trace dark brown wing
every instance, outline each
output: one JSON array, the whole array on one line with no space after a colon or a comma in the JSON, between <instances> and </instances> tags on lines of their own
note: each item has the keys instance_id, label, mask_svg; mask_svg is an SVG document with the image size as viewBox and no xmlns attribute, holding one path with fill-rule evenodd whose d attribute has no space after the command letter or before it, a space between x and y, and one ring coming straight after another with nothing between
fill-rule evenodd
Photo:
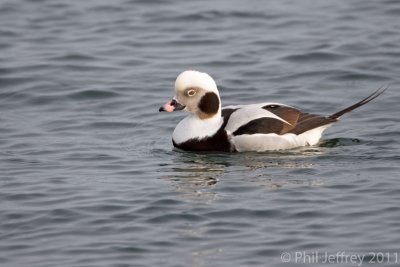
<instances>
[{"instance_id":1,"label":"dark brown wing","mask_svg":"<svg viewBox=\"0 0 400 267\"><path fill-rule=\"evenodd\" d=\"M338 121L341 116L371 101L381 95L387 88L381 88L376 91L367 97L353 105L327 117L308 113L304 113L296 109L291 107L274 104L267 105L262 108L269 111L289 123L286 123L278 119L266 117L260 118L250 121L236 130L233 135L253 134L262 133L264 134L273 133L281 135L288 133L292 133L298 135L313 129L336 122ZM230 116L237 109L222 110L225 121L225 125Z\"/></svg>"},{"instance_id":2,"label":"dark brown wing","mask_svg":"<svg viewBox=\"0 0 400 267\"><path fill-rule=\"evenodd\" d=\"M273 105L267 105L263 107L262 108L276 115L284 120L293 126L296 125L297 122L301 113L300 111L292 107L277 105L271 104Z\"/></svg>"},{"instance_id":3,"label":"dark brown wing","mask_svg":"<svg viewBox=\"0 0 400 267\"><path fill-rule=\"evenodd\" d=\"M300 116L294 128L287 132L288 133L293 133L298 135L303 133L309 130L333 123L337 121L337 119L333 118L325 117L323 116L306 113L300 113Z\"/></svg>"},{"instance_id":4,"label":"dark brown wing","mask_svg":"<svg viewBox=\"0 0 400 267\"><path fill-rule=\"evenodd\" d=\"M237 129L232 134L236 136L239 135L250 134L266 134L270 133L283 134L293 129L296 124L299 117L300 112L296 109L289 107L277 105L269 105L262 107L266 110L270 111L279 117L288 122L287 124L281 120L275 118L267 117L258 118L250 121ZM221 111L225 121L229 119L230 115L237 109L225 109Z\"/></svg>"},{"instance_id":5,"label":"dark brown wing","mask_svg":"<svg viewBox=\"0 0 400 267\"><path fill-rule=\"evenodd\" d=\"M284 120L284 121L275 118L265 117L252 120L238 128L233 134L234 136L248 134L265 134L274 133L280 135L288 133L300 134L311 129L334 122L337 119L332 119L321 116L304 113L294 108L286 106L276 105L267 105L261 108L269 111Z\"/></svg>"},{"instance_id":6,"label":"dark brown wing","mask_svg":"<svg viewBox=\"0 0 400 267\"><path fill-rule=\"evenodd\" d=\"M286 124L284 128L279 132L275 133L282 134L289 133L300 134L312 129L335 122L337 120L334 118L328 118L323 116L306 113L304 113L294 108L285 106L275 105L269 105L262 107L265 109L273 113L284 120L291 124L290 125Z\"/></svg>"},{"instance_id":7,"label":"dark brown wing","mask_svg":"<svg viewBox=\"0 0 400 267\"><path fill-rule=\"evenodd\" d=\"M247 134L251 135L252 134L267 134L271 133L282 134L285 132L287 127L291 127L290 125L280 120L274 118L262 117L263 118L254 119L243 125L233 132L234 136Z\"/></svg>"}]
</instances>

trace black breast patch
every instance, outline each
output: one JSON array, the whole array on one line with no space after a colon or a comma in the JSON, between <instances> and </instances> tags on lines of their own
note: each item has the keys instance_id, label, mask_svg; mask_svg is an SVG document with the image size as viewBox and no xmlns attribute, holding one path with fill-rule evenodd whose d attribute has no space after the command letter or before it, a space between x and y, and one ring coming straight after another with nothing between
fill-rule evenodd
<instances>
[{"instance_id":1,"label":"black breast patch","mask_svg":"<svg viewBox=\"0 0 400 267\"><path fill-rule=\"evenodd\" d=\"M215 135L202 139L190 139L180 144L176 144L173 139L173 145L178 148L185 150L192 151L217 151L230 152L234 152L234 150L231 146L228 136L225 130L221 127Z\"/></svg>"},{"instance_id":2,"label":"black breast patch","mask_svg":"<svg viewBox=\"0 0 400 267\"><path fill-rule=\"evenodd\" d=\"M192 151L216 151L231 152L235 152L235 150L232 146L230 142L227 134L225 130L225 127L230 117L237 109L228 108L222 110L221 113L224 121L217 133L210 137L202 139L190 139L180 144L173 141L173 145L178 148L185 150ZM219 106L219 99L218 102Z\"/></svg>"}]
</instances>

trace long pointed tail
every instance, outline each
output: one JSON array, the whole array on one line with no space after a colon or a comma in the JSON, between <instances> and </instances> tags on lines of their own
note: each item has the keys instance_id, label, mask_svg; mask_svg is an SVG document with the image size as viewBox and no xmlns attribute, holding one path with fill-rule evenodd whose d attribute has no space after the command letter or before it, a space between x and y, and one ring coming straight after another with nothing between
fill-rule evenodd
<instances>
[{"instance_id":1,"label":"long pointed tail","mask_svg":"<svg viewBox=\"0 0 400 267\"><path fill-rule=\"evenodd\" d=\"M366 104L379 96L384 92L386 91L387 87L381 87L373 93L364 99L355 104L336 113L328 117L328 118L332 119L336 119L336 120L340 119L341 116L357 108Z\"/></svg>"}]
</instances>

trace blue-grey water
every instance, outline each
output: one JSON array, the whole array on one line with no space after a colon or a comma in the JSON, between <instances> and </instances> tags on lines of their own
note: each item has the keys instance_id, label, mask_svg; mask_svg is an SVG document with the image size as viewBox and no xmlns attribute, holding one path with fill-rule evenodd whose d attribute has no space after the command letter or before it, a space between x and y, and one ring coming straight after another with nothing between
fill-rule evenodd
<instances>
[{"instance_id":1,"label":"blue-grey water","mask_svg":"<svg viewBox=\"0 0 400 267\"><path fill-rule=\"evenodd\" d=\"M385 266L398 266L400 262L400 125L400 2L395 0L275 1L90 0L84 1L48 0L2 0L0 4L0 266L58 267L103 266L295 266L324 265L322 256L311 258L316 253L367 255L362 264L377 263L378 258L367 254L382 252ZM170 134L184 113L159 113L157 108L173 96L173 87L176 76L185 69L196 69L210 73L216 79L224 105L270 101L287 103L309 112L329 115L365 97L381 86L390 87L381 97L344 117L342 121L327 131L320 146L284 152L231 154L215 153L190 153L173 150ZM332 266L358 266L336 256ZM309 258L295 254L305 252Z\"/></svg>"}]
</instances>

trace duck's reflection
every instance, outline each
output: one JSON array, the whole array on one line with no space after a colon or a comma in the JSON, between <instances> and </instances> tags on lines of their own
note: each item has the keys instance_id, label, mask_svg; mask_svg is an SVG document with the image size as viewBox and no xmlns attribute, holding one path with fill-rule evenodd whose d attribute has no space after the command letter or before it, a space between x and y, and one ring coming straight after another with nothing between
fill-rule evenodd
<instances>
[{"instance_id":1,"label":"duck's reflection","mask_svg":"<svg viewBox=\"0 0 400 267\"><path fill-rule=\"evenodd\" d=\"M160 178L172 182L177 191L184 193L186 198L212 200L216 198L219 190L215 190L215 186L219 183L222 177L231 180L230 187L235 186L252 186L265 188L269 190L300 186L321 186L322 180L315 175L315 164L313 159L318 156L325 154L328 148L324 147L313 147L282 152L266 153L237 153L233 154L221 153L193 153L176 150L168 154L171 156L172 162L163 166L162 171L164 175Z\"/></svg>"},{"instance_id":2,"label":"duck's reflection","mask_svg":"<svg viewBox=\"0 0 400 267\"><path fill-rule=\"evenodd\" d=\"M167 175L160 178L165 179L173 182L177 190L178 191L184 193L185 197L192 198L198 198L212 200L216 197L216 193L212 191L213 187L220 181L220 177L225 173L226 163L222 158L227 156L222 154L200 153L194 153L178 151L174 151L173 158L173 165Z\"/></svg>"}]
</instances>

